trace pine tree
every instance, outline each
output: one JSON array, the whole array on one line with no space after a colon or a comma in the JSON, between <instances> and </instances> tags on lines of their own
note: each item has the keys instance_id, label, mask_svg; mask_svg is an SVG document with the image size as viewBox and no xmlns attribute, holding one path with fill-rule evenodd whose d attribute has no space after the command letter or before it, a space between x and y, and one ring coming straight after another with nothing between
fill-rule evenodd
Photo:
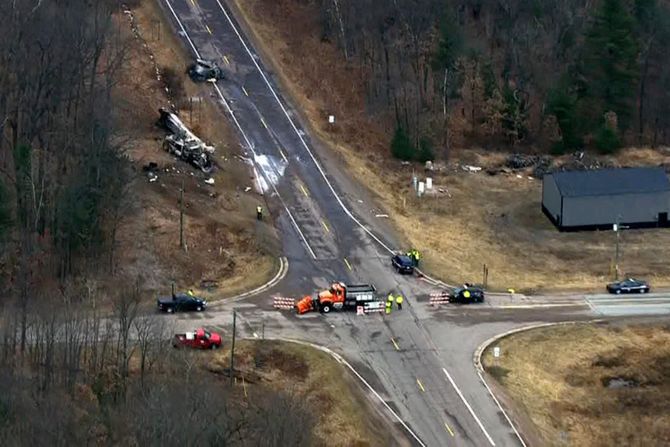
<instances>
[{"instance_id":1,"label":"pine tree","mask_svg":"<svg viewBox=\"0 0 670 447\"><path fill-rule=\"evenodd\" d=\"M393 156L398 159L405 161L410 161L414 159L416 151L412 144L410 139L402 126L398 126L395 131L391 144L391 151Z\"/></svg>"},{"instance_id":2,"label":"pine tree","mask_svg":"<svg viewBox=\"0 0 670 447\"><path fill-rule=\"evenodd\" d=\"M628 11L622 0L603 0L595 15L592 27L585 40L585 52L582 68L585 83L583 92L585 101L580 110L589 118L591 130L602 125L600 120L604 113L611 111L617 113L620 129L625 130L630 126L636 92L637 78L639 72L638 61L638 46L635 34L635 21Z\"/></svg>"}]
</instances>

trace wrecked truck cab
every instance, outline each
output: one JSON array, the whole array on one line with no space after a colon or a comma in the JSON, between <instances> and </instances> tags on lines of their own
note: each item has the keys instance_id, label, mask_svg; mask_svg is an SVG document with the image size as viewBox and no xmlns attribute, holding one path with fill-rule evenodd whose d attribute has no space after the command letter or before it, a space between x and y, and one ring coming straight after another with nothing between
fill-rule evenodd
<instances>
[{"instance_id":1,"label":"wrecked truck cab","mask_svg":"<svg viewBox=\"0 0 670 447\"><path fill-rule=\"evenodd\" d=\"M224 75L222 69L215 63L217 62L202 59L198 59L187 68L187 73L191 79L195 82L218 81L216 80L224 79Z\"/></svg>"}]
</instances>

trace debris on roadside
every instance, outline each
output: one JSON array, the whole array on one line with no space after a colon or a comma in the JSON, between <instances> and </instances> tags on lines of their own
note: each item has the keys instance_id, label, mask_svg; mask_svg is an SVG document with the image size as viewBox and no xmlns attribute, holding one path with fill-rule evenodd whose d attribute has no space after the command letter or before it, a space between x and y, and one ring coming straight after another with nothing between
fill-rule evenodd
<instances>
[{"instance_id":1,"label":"debris on roadside","mask_svg":"<svg viewBox=\"0 0 670 447\"><path fill-rule=\"evenodd\" d=\"M209 185L214 185L215 183L215 182L214 178L210 178L212 177L209 178L204 181L204 182Z\"/></svg>"},{"instance_id":2,"label":"debris on roadside","mask_svg":"<svg viewBox=\"0 0 670 447\"><path fill-rule=\"evenodd\" d=\"M461 165L461 169L462 169L467 172L474 173L478 172L482 170L482 167L469 165Z\"/></svg>"},{"instance_id":3,"label":"debris on roadside","mask_svg":"<svg viewBox=\"0 0 670 447\"><path fill-rule=\"evenodd\" d=\"M214 166L210 156L215 151L214 147L207 145L187 128L176 114L171 112L164 108L159 108L160 116L157 124L161 127L169 132L164 141L164 147L168 152L189 163L208 175L212 171Z\"/></svg>"}]
</instances>

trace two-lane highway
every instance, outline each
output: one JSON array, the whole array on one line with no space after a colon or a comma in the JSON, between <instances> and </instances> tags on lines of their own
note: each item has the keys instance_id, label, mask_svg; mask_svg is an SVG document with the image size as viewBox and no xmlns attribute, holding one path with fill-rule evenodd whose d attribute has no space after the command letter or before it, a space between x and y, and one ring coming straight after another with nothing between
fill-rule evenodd
<instances>
[{"instance_id":1,"label":"two-lane highway","mask_svg":"<svg viewBox=\"0 0 670 447\"><path fill-rule=\"evenodd\" d=\"M555 319L586 319L608 306L606 302L576 296L544 301L533 297L498 295L478 309L467 310L457 307L432 309L426 298L433 286L413 278L395 275L389 265L389 250L397 246L390 232L373 232L359 205L344 199L354 191L366 194L341 167L327 159L300 124L299 116L280 93L276 83L266 72L260 59L223 0L160 0L178 33L194 56L220 61L227 78L211 86L213 95L233 123L279 225L285 254L291 266L287 277L274 292L296 297L324 288L333 280L373 283L384 297L388 292L402 293L407 299L405 308L388 316L377 315L361 316L344 313L327 315L313 314L300 317L280 314L270 308L267 296L237 305L246 336L257 336L262 331L269 337L305 340L324 346L344 355L384 403L382 410L390 417L400 419L410 441L418 445L441 446L447 445L494 446L519 445L523 443L505 414L486 388L472 362L472 355L480 343L492 336L522 324L546 321L548 312ZM207 324L228 325L230 311L218 310L197 317Z\"/></svg>"}]
</instances>

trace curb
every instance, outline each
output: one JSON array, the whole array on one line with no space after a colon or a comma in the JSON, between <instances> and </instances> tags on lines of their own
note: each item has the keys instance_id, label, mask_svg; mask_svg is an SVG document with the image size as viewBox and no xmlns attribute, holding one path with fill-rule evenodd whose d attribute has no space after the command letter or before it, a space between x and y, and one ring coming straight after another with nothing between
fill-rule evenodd
<instances>
[{"instance_id":1,"label":"curb","mask_svg":"<svg viewBox=\"0 0 670 447\"><path fill-rule=\"evenodd\" d=\"M256 288L229 298L223 298L210 305L209 308L216 308L226 304L234 303L261 293L273 287L282 280L283 280L287 273L289 266L288 259L285 257L278 257L280 265L278 270L274 277L264 284Z\"/></svg>"},{"instance_id":2,"label":"curb","mask_svg":"<svg viewBox=\"0 0 670 447\"><path fill-rule=\"evenodd\" d=\"M479 345L473 356L473 362L480 380L483 384L509 424L523 447L527 447L527 445L518 431L516 427L507 413L496 397L492 390L486 381L483 375L485 371L481 362L482 355L489 346L495 342L511 335L535 329L556 326L564 326L582 324L597 323L604 320L599 319L584 321L574 321L550 323L539 323L509 330L488 339Z\"/></svg>"}]
</instances>

